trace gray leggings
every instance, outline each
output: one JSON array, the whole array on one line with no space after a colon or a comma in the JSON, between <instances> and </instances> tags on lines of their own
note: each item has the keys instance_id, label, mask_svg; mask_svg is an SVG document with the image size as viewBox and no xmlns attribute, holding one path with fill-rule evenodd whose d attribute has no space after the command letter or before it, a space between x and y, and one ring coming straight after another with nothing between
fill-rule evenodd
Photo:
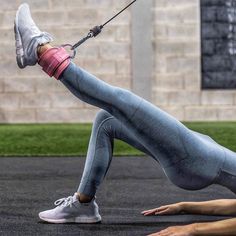
<instances>
[{"instance_id":1,"label":"gray leggings","mask_svg":"<svg viewBox=\"0 0 236 236\"><path fill-rule=\"evenodd\" d=\"M181 188L189 190L198 190L206 187L212 184L219 184L224 186L236 193L236 154L218 144L208 136L195 132L190 130L177 120L152 104L139 97L127 90L112 86L100 80L82 69L71 63L60 78L61 82L77 97L81 100L102 109L98 114L94 122L84 171L78 191L89 196L94 196L98 187L104 178L111 163L113 148L113 140L118 139L122 140L155 159L162 167L166 175L172 183Z\"/></svg>"}]
</instances>

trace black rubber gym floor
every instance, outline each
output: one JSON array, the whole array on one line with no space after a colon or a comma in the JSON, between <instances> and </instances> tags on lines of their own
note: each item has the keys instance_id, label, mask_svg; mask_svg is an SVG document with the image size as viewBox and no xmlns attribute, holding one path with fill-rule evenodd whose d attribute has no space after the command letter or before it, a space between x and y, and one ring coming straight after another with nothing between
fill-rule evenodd
<instances>
[{"instance_id":1,"label":"black rubber gym floor","mask_svg":"<svg viewBox=\"0 0 236 236\"><path fill-rule=\"evenodd\" d=\"M103 219L102 224L88 225L71 224L61 225L49 224L41 222L38 217L38 212L44 210L49 209L53 207L53 202L59 198L66 197L73 194L76 190L82 173L85 158L0 158L0 235L20 235L24 236L28 235L32 236L37 235L92 235L90 236L125 235L129 236L138 235L146 235L152 232L156 232L169 226L192 223L190 222L209 221L223 219L225 217L218 217L193 215L145 217L140 214L141 210L157 207L164 204L174 203L180 201L194 201L224 198L234 198L235 195L223 187L217 186L213 186L204 190L192 192L182 190L172 185L166 178L156 162L147 157L121 157L114 158L107 177L97 194L97 199Z\"/></svg>"}]
</instances>

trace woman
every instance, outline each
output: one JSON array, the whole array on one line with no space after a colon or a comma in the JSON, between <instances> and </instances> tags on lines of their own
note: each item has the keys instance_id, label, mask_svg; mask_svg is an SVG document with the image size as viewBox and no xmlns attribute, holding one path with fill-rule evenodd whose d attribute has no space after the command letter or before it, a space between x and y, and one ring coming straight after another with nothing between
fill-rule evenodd
<instances>
[{"instance_id":1,"label":"woman","mask_svg":"<svg viewBox=\"0 0 236 236\"><path fill-rule=\"evenodd\" d=\"M209 137L190 130L177 120L143 99L128 91L107 84L70 62L70 57L63 47L56 48L51 46L52 37L47 33L41 32L35 24L31 17L29 8L27 4L23 4L18 9L15 21L15 30L17 61L19 67L21 68L38 63L47 74L54 77L60 81L77 97L83 101L103 109L98 114L94 122L84 172L77 193L67 198L60 199L55 202L56 208L38 214L41 219L48 222L57 223L75 222L80 223L95 223L102 220L95 199L95 193L106 174L111 162L114 139L120 139L140 150L155 159L161 165L167 176L173 183L181 188L191 190L198 190L213 184L219 184L228 188L236 194L236 154L218 144ZM236 200L224 200L203 203L181 203L143 212L144 216L155 214L175 214L182 211L194 213L213 214L236 214ZM195 224L187 226L173 227L153 235L198 235L205 234L220 235L236 235L236 219L206 224Z\"/></svg>"}]
</instances>

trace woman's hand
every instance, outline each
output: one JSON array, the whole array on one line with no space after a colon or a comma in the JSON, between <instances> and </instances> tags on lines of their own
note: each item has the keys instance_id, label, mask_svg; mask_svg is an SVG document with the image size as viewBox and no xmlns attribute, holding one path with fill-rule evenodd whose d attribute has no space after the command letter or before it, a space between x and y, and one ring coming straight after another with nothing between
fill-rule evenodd
<instances>
[{"instance_id":1,"label":"woman's hand","mask_svg":"<svg viewBox=\"0 0 236 236\"><path fill-rule=\"evenodd\" d=\"M195 234L195 225L193 224L189 225L183 226L170 227L157 233L151 234L148 236L194 236Z\"/></svg>"},{"instance_id":2,"label":"woman's hand","mask_svg":"<svg viewBox=\"0 0 236 236\"><path fill-rule=\"evenodd\" d=\"M175 204L168 205L164 206L161 206L161 207L149 210L146 210L141 213L145 216L158 215L170 215L179 214L183 211L181 203L177 203Z\"/></svg>"}]
</instances>

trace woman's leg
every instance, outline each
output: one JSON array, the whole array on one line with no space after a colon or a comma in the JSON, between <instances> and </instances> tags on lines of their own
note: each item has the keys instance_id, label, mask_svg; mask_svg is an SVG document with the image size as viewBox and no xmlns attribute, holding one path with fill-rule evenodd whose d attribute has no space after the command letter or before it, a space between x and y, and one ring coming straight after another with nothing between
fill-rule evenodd
<instances>
[{"instance_id":1,"label":"woman's leg","mask_svg":"<svg viewBox=\"0 0 236 236\"><path fill-rule=\"evenodd\" d=\"M236 154L233 152L219 145L210 138L190 130L177 120L153 105L137 96L129 91L114 87L107 84L80 68L71 63L60 78L61 82L76 96L83 101L101 108L105 110L111 114L125 126L129 131L162 166L168 178L176 185L182 188L190 190L196 190L201 189L215 183L226 187L236 193Z\"/></svg>"},{"instance_id":2,"label":"woman's leg","mask_svg":"<svg viewBox=\"0 0 236 236\"><path fill-rule=\"evenodd\" d=\"M126 127L133 136L135 136L148 152L152 154L155 159L159 161L169 179L176 185L182 188L195 190L203 188L213 183L214 179L216 178L224 160L224 152L220 146L201 138L195 133L191 131L178 121L150 103L137 96L129 91L109 85L70 62L70 66L66 69L60 78L61 82L76 96L80 99L85 102L101 108L107 111Z\"/></svg>"},{"instance_id":3,"label":"woman's leg","mask_svg":"<svg viewBox=\"0 0 236 236\"><path fill-rule=\"evenodd\" d=\"M109 168L111 162L113 150L113 145L114 139L118 139L123 141L127 143L148 155L153 156L148 151L130 131L120 122L113 116L107 112L102 109L97 115L95 120L93 124L92 134L90 139L86 161L84 170L80 185L78 190L80 197L80 201L85 202L91 200L94 196L98 187L104 178Z\"/></svg>"}]
</instances>

